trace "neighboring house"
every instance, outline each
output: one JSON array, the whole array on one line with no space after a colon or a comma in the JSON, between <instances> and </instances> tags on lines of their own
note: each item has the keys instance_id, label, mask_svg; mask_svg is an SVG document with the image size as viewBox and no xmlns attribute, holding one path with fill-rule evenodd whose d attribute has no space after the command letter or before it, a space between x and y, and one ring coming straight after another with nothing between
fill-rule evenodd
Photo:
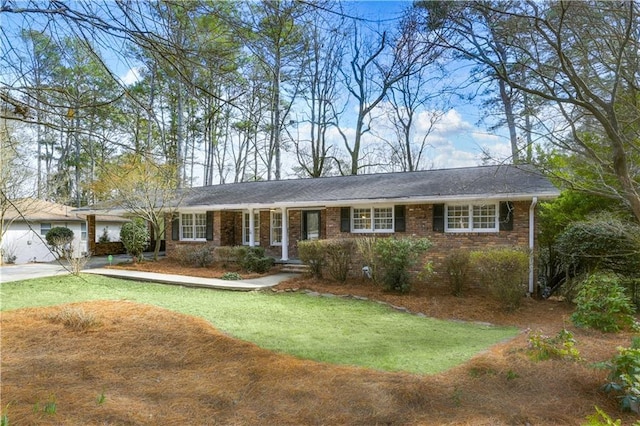
<instances>
[{"instance_id":1,"label":"neighboring house","mask_svg":"<svg viewBox=\"0 0 640 426\"><path fill-rule=\"evenodd\" d=\"M3 233L1 247L4 260L15 257L14 263L43 262L55 261L55 256L50 250L46 242L46 234L53 227L66 227L72 230L74 234L73 249L74 256L80 256L89 252L89 228L86 215L72 212L73 208L68 206L42 200L28 198L17 200L12 203L16 208L10 205L4 212L2 219L2 229ZM100 230L106 228L112 241L119 241L120 228L128 219L116 216L104 215L95 216L95 228ZM99 235L92 239L97 242Z\"/></svg>"},{"instance_id":2,"label":"neighboring house","mask_svg":"<svg viewBox=\"0 0 640 426\"><path fill-rule=\"evenodd\" d=\"M301 240L347 238L376 235L413 236L427 237L435 244L428 256L438 266L451 250L460 248L483 249L490 247L505 246L533 249L536 243L535 230L537 201L556 198L560 193L546 178L530 166L501 165L440 170L273 181L248 182L201 187L185 190L172 220L166 220L166 251L168 256L179 245L210 243L216 246L257 245L264 247L269 255L285 261L297 257L297 242ZM532 255L529 289L532 293L535 278Z\"/></svg>"}]
</instances>

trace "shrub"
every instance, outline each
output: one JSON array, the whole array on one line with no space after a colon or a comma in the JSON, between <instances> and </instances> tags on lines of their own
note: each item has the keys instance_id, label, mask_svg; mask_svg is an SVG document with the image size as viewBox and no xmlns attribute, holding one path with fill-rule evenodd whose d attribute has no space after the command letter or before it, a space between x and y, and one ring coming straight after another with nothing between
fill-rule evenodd
<instances>
[{"instance_id":1,"label":"shrub","mask_svg":"<svg viewBox=\"0 0 640 426\"><path fill-rule=\"evenodd\" d=\"M461 296L465 285L467 284L470 268L470 252L466 250L455 250L445 259L444 263L453 295L457 297Z\"/></svg>"},{"instance_id":2,"label":"shrub","mask_svg":"<svg viewBox=\"0 0 640 426\"><path fill-rule=\"evenodd\" d=\"M212 265L214 261L214 257L212 249L209 245L202 245L195 247L190 247L187 256L188 264L198 267L208 267Z\"/></svg>"},{"instance_id":3,"label":"shrub","mask_svg":"<svg viewBox=\"0 0 640 426\"><path fill-rule=\"evenodd\" d=\"M344 239L340 240L325 240L323 243L326 262L328 271L331 278L339 282L345 282L348 277L349 270L351 263L351 254L355 244L352 239Z\"/></svg>"},{"instance_id":4,"label":"shrub","mask_svg":"<svg viewBox=\"0 0 640 426\"><path fill-rule=\"evenodd\" d=\"M92 313L86 313L83 309L79 308L64 307L62 310L55 314L51 314L48 318L51 322L62 325L74 331L86 331L101 325Z\"/></svg>"},{"instance_id":5,"label":"shrub","mask_svg":"<svg viewBox=\"0 0 640 426\"><path fill-rule=\"evenodd\" d=\"M69 257L69 253L73 250L71 245L74 238L74 234L72 230L66 227L52 227L47 233L45 237L47 242L59 259L64 256Z\"/></svg>"},{"instance_id":6,"label":"shrub","mask_svg":"<svg viewBox=\"0 0 640 426\"><path fill-rule=\"evenodd\" d=\"M380 261L378 265L381 267L381 280L385 290L403 293L410 291L411 287L410 276L410 269L417 264L422 255L433 245L427 238L379 238L375 244L375 251Z\"/></svg>"},{"instance_id":7,"label":"shrub","mask_svg":"<svg viewBox=\"0 0 640 426\"><path fill-rule=\"evenodd\" d=\"M298 253L301 261L305 264L309 266L311 275L316 278L322 278L322 269L326 260L326 253L321 240L307 240L298 242Z\"/></svg>"},{"instance_id":8,"label":"shrub","mask_svg":"<svg viewBox=\"0 0 640 426\"><path fill-rule=\"evenodd\" d=\"M110 237L107 228L103 228L103 231L98 241L100 243L106 243L110 242Z\"/></svg>"},{"instance_id":9,"label":"shrub","mask_svg":"<svg viewBox=\"0 0 640 426\"><path fill-rule=\"evenodd\" d=\"M239 246L222 246L214 248L214 256L216 261L220 262L223 266L227 266L232 263L240 263L241 259L246 255L245 247Z\"/></svg>"},{"instance_id":10,"label":"shrub","mask_svg":"<svg viewBox=\"0 0 640 426\"><path fill-rule=\"evenodd\" d=\"M270 257L266 257L264 248L260 247L245 247L246 251L242 250L245 253L240 262L242 269L248 272L265 273L274 265L274 259Z\"/></svg>"},{"instance_id":11,"label":"shrub","mask_svg":"<svg viewBox=\"0 0 640 426\"><path fill-rule=\"evenodd\" d=\"M555 248L559 254L563 267L573 275L583 273L589 273L599 270L608 270L625 275L637 275L640 270L640 227L636 224L627 222L611 217L600 216L591 220L573 223L557 238Z\"/></svg>"},{"instance_id":12,"label":"shrub","mask_svg":"<svg viewBox=\"0 0 640 426\"><path fill-rule=\"evenodd\" d=\"M533 358L537 360L560 359L580 360L579 351L574 347L576 342L572 333L565 329L563 329L554 337L543 336L540 332L530 335L529 340L529 347Z\"/></svg>"},{"instance_id":13,"label":"shrub","mask_svg":"<svg viewBox=\"0 0 640 426\"><path fill-rule=\"evenodd\" d=\"M610 370L608 377L608 382L603 386L603 390L608 393L614 393L620 400L621 407L623 411L629 411L633 410L638 412L638 404L640 404L640 346L636 341L631 347L627 348L619 347L618 352L609 362L604 364L604 367Z\"/></svg>"},{"instance_id":14,"label":"shrub","mask_svg":"<svg viewBox=\"0 0 640 426\"><path fill-rule=\"evenodd\" d=\"M240 280L242 279L241 275L236 272L225 272L221 277L222 280L234 280L232 281Z\"/></svg>"},{"instance_id":15,"label":"shrub","mask_svg":"<svg viewBox=\"0 0 640 426\"><path fill-rule=\"evenodd\" d=\"M633 315L635 310L630 299L625 293L625 289L620 283L617 275L610 273L597 273L591 275L581 284L581 288L575 300L577 306L576 311L572 314L571 319L575 326L593 328L606 332L617 332L627 327L633 327L635 323Z\"/></svg>"},{"instance_id":16,"label":"shrub","mask_svg":"<svg viewBox=\"0 0 640 426\"><path fill-rule=\"evenodd\" d=\"M120 233L121 240L127 253L133 257L134 264L138 260L142 260L142 256L145 248L148 244L149 236L148 228L143 220L138 218L138 219L123 224Z\"/></svg>"},{"instance_id":17,"label":"shrub","mask_svg":"<svg viewBox=\"0 0 640 426\"><path fill-rule=\"evenodd\" d=\"M529 258L527 253L523 251L514 249L503 248L479 252L480 251L472 252L471 256L474 271L476 271L483 285L486 286L492 296L501 303L506 310L511 311L516 309L520 306L521 300L526 291Z\"/></svg>"}]
</instances>

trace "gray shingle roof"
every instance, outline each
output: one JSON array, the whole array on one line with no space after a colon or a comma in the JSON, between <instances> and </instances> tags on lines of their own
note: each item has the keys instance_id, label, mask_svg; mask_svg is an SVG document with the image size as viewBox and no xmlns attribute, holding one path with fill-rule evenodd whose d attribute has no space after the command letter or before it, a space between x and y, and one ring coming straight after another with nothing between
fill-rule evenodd
<instances>
[{"instance_id":1,"label":"gray shingle roof","mask_svg":"<svg viewBox=\"0 0 640 426\"><path fill-rule=\"evenodd\" d=\"M290 180L247 182L199 187L186 190L179 204L181 208L190 207L205 207L230 208L250 205L256 206L288 205L292 206L345 205L370 201L383 202L432 202L483 198L494 199L530 199L534 196L541 198L553 198L559 195L559 191L540 173L530 166L501 165L396 173L392 173Z\"/></svg>"}]
</instances>

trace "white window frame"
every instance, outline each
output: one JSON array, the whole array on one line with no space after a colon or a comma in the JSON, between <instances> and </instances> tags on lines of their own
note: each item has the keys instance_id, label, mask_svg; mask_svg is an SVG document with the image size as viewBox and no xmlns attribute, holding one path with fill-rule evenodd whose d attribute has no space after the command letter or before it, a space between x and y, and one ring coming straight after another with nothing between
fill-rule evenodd
<instances>
[{"instance_id":1,"label":"white window frame","mask_svg":"<svg viewBox=\"0 0 640 426\"><path fill-rule=\"evenodd\" d=\"M243 241L243 245L249 245L249 212L244 210L242 217L243 218L242 223ZM260 210L254 210L254 245L260 245Z\"/></svg>"},{"instance_id":2,"label":"white window frame","mask_svg":"<svg viewBox=\"0 0 640 426\"><path fill-rule=\"evenodd\" d=\"M88 229L87 222L81 222L80 225L80 229L81 241L87 241L88 237Z\"/></svg>"},{"instance_id":3,"label":"white window frame","mask_svg":"<svg viewBox=\"0 0 640 426\"><path fill-rule=\"evenodd\" d=\"M375 206L361 206L351 207L350 212L351 233L395 233L395 212L394 205L377 205ZM381 209L390 210L391 216L391 228L376 228L376 210L383 210ZM355 219L354 213L360 210L369 211L369 228L355 228Z\"/></svg>"},{"instance_id":4,"label":"white window frame","mask_svg":"<svg viewBox=\"0 0 640 426\"><path fill-rule=\"evenodd\" d=\"M47 233L52 229L53 225L52 223L48 222L41 222L40 225L40 235L42 236L46 236Z\"/></svg>"},{"instance_id":5,"label":"white window frame","mask_svg":"<svg viewBox=\"0 0 640 426\"><path fill-rule=\"evenodd\" d=\"M283 221L282 223L283 216L282 211L274 210L270 212L270 245L275 246L282 246L282 227ZM280 229L280 239L278 242L275 238L274 230ZM279 216L279 225L276 224L276 221Z\"/></svg>"},{"instance_id":6,"label":"white window frame","mask_svg":"<svg viewBox=\"0 0 640 426\"><path fill-rule=\"evenodd\" d=\"M480 202L482 203L474 202L468 203L458 203L445 205L445 216L444 218L445 232L452 233L463 233L467 232L484 233L494 233L499 232L499 203L495 202ZM467 207L468 211L468 226L465 228L449 228L449 207ZM474 223L474 208L485 208L492 205L494 209L494 226L489 228L480 227L476 227ZM484 216L488 218L492 216Z\"/></svg>"},{"instance_id":7,"label":"white window frame","mask_svg":"<svg viewBox=\"0 0 640 426\"><path fill-rule=\"evenodd\" d=\"M186 213L180 213L180 241L206 241L206 229L207 225L206 220L206 212L190 212ZM191 222L190 226L193 237L184 237L184 227L187 226L183 224L183 219L186 215L191 217ZM198 223L195 217L203 217L204 221L204 225ZM202 231L202 237L197 237L199 227Z\"/></svg>"}]
</instances>

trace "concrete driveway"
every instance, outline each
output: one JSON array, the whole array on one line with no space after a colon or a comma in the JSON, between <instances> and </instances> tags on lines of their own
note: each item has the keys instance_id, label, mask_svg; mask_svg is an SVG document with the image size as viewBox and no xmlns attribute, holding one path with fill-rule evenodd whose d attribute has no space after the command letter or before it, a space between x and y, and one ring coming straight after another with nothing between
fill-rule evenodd
<instances>
[{"instance_id":1,"label":"concrete driveway","mask_svg":"<svg viewBox=\"0 0 640 426\"><path fill-rule=\"evenodd\" d=\"M28 279L45 277L69 274L71 271L64 260L60 263L56 262L46 263L32 263L13 265L8 265L0 266L0 283L16 281ZM104 255L99 257L92 257L87 264L84 269L99 268L109 264L108 258ZM127 255L115 255L113 258L113 263L116 263L132 259Z\"/></svg>"}]
</instances>

